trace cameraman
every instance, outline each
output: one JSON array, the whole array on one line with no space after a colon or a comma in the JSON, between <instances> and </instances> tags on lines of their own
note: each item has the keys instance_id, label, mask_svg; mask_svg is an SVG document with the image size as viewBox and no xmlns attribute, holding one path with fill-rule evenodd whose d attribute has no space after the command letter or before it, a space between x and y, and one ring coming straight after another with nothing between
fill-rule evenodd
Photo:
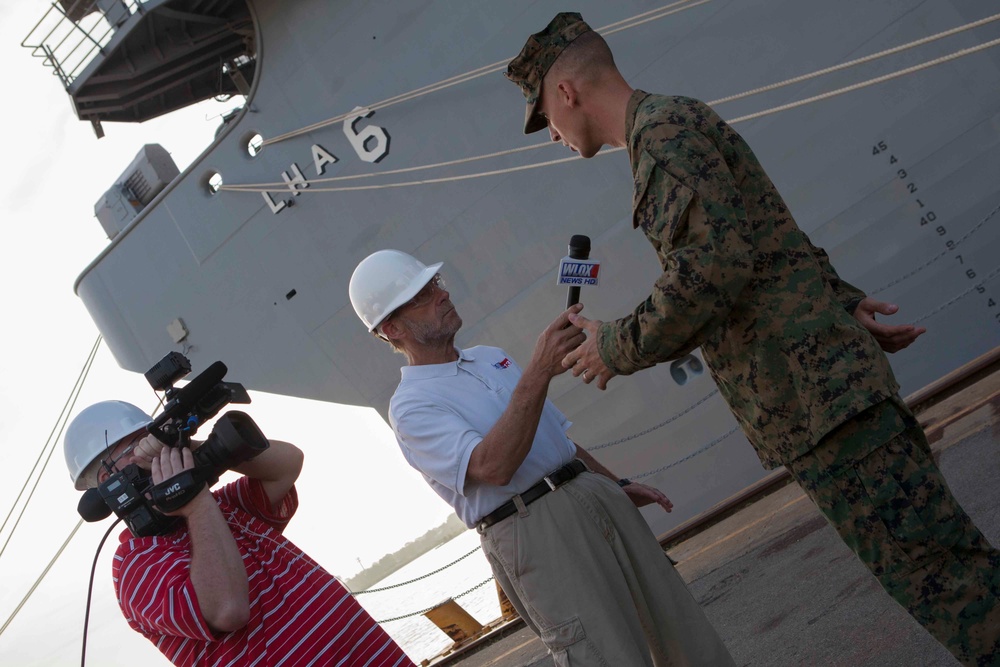
<instances>
[{"instance_id":1,"label":"cameraman","mask_svg":"<svg viewBox=\"0 0 1000 667\"><path fill-rule=\"evenodd\" d=\"M299 504L294 485L302 467L303 453L290 443L269 439L269 449L232 468L243 476L213 492L206 486L186 504L173 512L162 512L178 520L159 535L137 537L123 530L113 564L113 579L119 604L130 626L148 638L175 665L216 664L242 665L361 664L386 667L412 664L405 654L359 605L340 583L281 534ZM78 490L92 489L131 463L149 472L154 486L195 465L191 449L167 447L146 430L152 419L137 407L121 401L104 401L86 408L70 423L63 446L72 479Z\"/></svg>"}]
</instances>

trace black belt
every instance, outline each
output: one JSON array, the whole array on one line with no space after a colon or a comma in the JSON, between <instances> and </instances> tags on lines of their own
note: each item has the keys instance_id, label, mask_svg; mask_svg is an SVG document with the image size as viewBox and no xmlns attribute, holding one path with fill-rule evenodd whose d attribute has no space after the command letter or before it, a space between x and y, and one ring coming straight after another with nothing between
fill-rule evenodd
<instances>
[{"instance_id":1,"label":"black belt","mask_svg":"<svg viewBox=\"0 0 1000 667\"><path fill-rule=\"evenodd\" d=\"M524 505L528 505L553 490L571 480L581 473L587 470L585 465L580 459L576 459L546 476L542 480L519 495ZM478 530L483 530L516 513L518 509L513 500L509 500L482 518L477 524Z\"/></svg>"}]
</instances>

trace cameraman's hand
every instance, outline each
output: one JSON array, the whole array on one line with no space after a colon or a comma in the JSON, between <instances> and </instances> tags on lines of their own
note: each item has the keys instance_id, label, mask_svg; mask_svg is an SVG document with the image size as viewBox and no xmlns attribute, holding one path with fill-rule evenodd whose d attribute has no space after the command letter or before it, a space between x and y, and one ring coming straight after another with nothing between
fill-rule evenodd
<instances>
[{"instance_id":1,"label":"cameraman's hand","mask_svg":"<svg viewBox=\"0 0 1000 667\"><path fill-rule=\"evenodd\" d=\"M160 454L166 445L157 439L154 435L148 434L136 445L133 451L134 461L140 468L151 471L153 462Z\"/></svg>"},{"instance_id":2,"label":"cameraman's hand","mask_svg":"<svg viewBox=\"0 0 1000 667\"><path fill-rule=\"evenodd\" d=\"M194 468L194 461L192 451L185 447L176 448L163 446L161 442L162 448L158 455L152 459L151 468L152 484L156 485L186 470ZM212 506L217 506L209 490L207 484L195 497L182 507L172 512L160 511L169 516L181 516L186 518L204 506L207 501Z\"/></svg>"}]
</instances>

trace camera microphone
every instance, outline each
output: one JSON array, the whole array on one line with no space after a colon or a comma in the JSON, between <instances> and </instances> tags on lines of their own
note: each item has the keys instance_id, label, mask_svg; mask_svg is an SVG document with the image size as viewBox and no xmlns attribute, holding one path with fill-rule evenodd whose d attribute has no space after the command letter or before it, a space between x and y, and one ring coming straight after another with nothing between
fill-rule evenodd
<instances>
[{"instance_id":1,"label":"camera microphone","mask_svg":"<svg viewBox=\"0 0 1000 667\"><path fill-rule=\"evenodd\" d=\"M182 410L190 407L224 378L228 370L226 364L221 361L216 361L184 387L178 390L172 402L177 405L168 407L167 412Z\"/></svg>"},{"instance_id":2,"label":"camera microphone","mask_svg":"<svg viewBox=\"0 0 1000 667\"><path fill-rule=\"evenodd\" d=\"M580 298L580 287L584 285L597 286L600 263L589 259L591 244L590 237L583 235L572 235L568 249L569 254L560 261L557 281L557 285L568 285L567 308L579 302Z\"/></svg>"},{"instance_id":3,"label":"camera microphone","mask_svg":"<svg viewBox=\"0 0 1000 667\"><path fill-rule=\"evenodd\" d=\"M152 422L149 427L150 432L162 441L168 444L174 444L176 438L162 432L162 428L167 422L190 413L197 403L217 385L221 382L228 370L226 365L221 361L216 361L172 396L163 413Z\"/></svg>"}]
</instances>

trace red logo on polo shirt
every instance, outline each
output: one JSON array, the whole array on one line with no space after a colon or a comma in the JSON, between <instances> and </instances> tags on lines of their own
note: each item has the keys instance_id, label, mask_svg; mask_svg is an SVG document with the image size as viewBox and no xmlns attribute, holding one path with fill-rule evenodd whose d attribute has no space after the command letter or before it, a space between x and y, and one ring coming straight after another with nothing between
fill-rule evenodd
<instances>
[{"instance_id":1,"label":"red logo on polo shirt","mask_svg":"<svg viewBox=\"0 0 1000 667\"><path fill-rule=\"evenodd\" d=\"M494 368L500 370L505 369L510 367L511 363L510 359L505 357L502 361L492 364Z\"/></svg>"}]
</instances>

